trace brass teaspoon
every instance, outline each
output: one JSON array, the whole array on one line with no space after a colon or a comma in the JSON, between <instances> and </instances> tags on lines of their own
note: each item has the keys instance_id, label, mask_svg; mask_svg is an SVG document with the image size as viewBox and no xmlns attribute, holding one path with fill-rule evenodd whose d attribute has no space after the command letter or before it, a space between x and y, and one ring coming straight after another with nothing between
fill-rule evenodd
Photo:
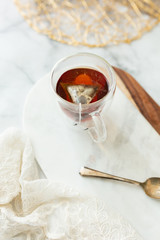
<instances>
[{"instance_id":1,"label":"brass teaspoon","mask_svg":"<svg viewBox=\"0 0 160 240\"><path fill-rule=\"evenodd\" d=\"M148 179L144 182L140 182L133 180L120 177L112 175L102 172L86 167L82 167L80 171L80 175L82 176L95 177L103 178L115 180L129 183L137 185L142 187L146 194L151 197L156 199L160 199L160 178L154 177Z\"/></svg>"}]
</instances>

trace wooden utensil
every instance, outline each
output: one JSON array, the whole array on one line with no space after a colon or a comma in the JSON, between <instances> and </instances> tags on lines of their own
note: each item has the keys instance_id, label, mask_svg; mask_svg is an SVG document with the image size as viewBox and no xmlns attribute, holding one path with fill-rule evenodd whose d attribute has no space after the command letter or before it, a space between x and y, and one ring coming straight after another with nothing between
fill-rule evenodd
<instances>
[{"instance_id":1,"label":"wooden utensil","mask_svg":"<svg viewBox=\"0 0 160 240\"><path fill-rule=\"evenodd\" d=\"M117 75L117 85L129 99L138 109L148 121L157 132L159 135L160 133L160 107L149 95L142 87L131 75L124 71L118 68L114 67L113 68Z\"/></svg>"}]
</instances>

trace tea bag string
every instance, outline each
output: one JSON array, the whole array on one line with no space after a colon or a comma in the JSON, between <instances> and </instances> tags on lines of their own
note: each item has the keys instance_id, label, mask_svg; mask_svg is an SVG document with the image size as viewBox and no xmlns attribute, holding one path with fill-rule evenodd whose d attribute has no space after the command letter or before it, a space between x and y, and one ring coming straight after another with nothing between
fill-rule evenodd
<instances>
[{"instance_id":1,"label":"tea bag string","mask_svg":"<svg viewBox=\"0 0 160 240\"><path fill-rule=\"evenodd\" d=\"M78 105L79 110L78 108L79 112L78 110L79 113L78 122L80 125L81 121L81 117L82 109L82 104L80 102Z\"/></svg>"}]
</instances>

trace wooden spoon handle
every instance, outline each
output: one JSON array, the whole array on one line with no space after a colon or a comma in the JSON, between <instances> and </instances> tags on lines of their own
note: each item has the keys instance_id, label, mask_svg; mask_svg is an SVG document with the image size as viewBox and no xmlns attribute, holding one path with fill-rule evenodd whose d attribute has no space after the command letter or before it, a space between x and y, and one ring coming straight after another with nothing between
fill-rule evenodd
<instances>
[{"instance_id":1,"label":"wooden spoon handle","mask_svg":"<svg viewBox=\"0 0 160 240\"><path fill-rule=\"evenodd\" d=\"M143 115L157 132L160 134L160 107L150 96L141 86L131 75L120 69L115 67L113 67L113 68L119 77L117 79L117 85L124 93L136 106Z\"/></svg>"}]
</instances>

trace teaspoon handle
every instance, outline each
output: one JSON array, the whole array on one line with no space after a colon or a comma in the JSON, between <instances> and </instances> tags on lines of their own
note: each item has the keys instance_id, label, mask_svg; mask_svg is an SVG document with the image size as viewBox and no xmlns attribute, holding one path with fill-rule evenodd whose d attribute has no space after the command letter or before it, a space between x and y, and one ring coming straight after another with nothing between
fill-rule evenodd
<instances>
[{"instance_id":1,"label":"teaspoon handle","mask_svg":"<svg viewBox=\"0 0 160 240\"><path fill-rule=\"evenodd\" d=\"M137 185L140 185L141 183L137 181L129 179L116 176L102 172L86 167L82 167L79 173L80 173L81 176L96 177L110 179L120 181L129 183Z\"/></svg>"}]
</instances>

